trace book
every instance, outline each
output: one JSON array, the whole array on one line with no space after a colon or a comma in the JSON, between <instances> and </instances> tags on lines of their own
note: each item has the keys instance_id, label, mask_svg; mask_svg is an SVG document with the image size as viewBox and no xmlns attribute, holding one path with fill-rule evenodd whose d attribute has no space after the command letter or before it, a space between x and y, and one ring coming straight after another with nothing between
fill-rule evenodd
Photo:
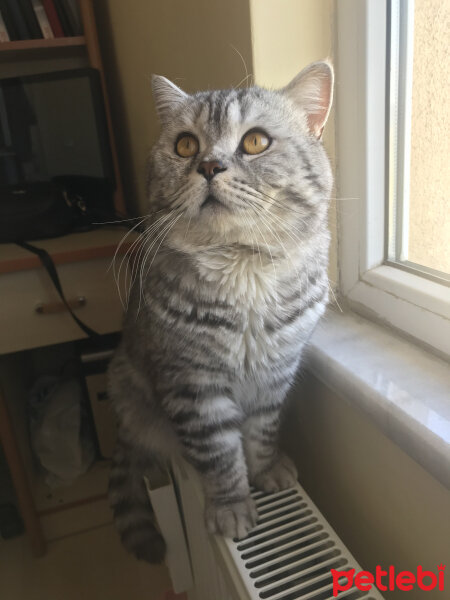
<instances>
[{"instance_id":1,"label":"book","mask_svg":"<svg viewBox=\"0 0 450 600\"><path fill-rule=\"evenodd\" d=\"M43 37L42 33L30 0L18 0L18 3L23 16L26 22L28 30L29 30L31 39L38 39Z\"/></svg>"},{"instance_id":2,"label":"book","mask_svg":"<svg viewBox=\"0 0 450 600\"><path fill-rule=\"evenodd\" d=\"M51 39L55 37L49 22L48 18L41 0L31 0L32 6L34 11L41 30L42 34L45 39Z\"/></svg>"},{"instance_id":3,"label":"book","mask_svg":"<svg viewBox=\"0 0 450 600\"><path fill-rule=\"evenodd\" d=\"M1 9L0 11L0 42L5 42L10 41L10 39L7 28L2 16Z\"/></svg>"},{"instance_id":4,"label":"book","mask_svg":"<svg viewBox=\"0 0 450 600\"><path fill-rule=\"evenodd\" d=\"M8 33L9 39L13 41L19 39L19 35L16 27L12 18L10 10L8 4L6 0L0 0L0 11Z\"/></svg>"},{"instance_id":5,"label":"book","mask_svg":"<svg viewBox=\"0 0 450 600\"><path fill-rule=\"evenodd\" d=\"M77 0L61 0L63 4L67 17L68 17L73 35L83 35L83 31L79 9Z\"/></svg>"},{"instance_id":6,"label":"book","mask_svg":"<svg viewBox=\"0 0 450 600\"><path fill-rule=\"evenodd\" d=\"M42 3L54 35L54 37L64 37L64 32L56 10L53 0L42 0Z\"/></svg>"},{"instance_id":7,"label":"book","mask_svg":"<svg viewBox=\"0 0 450 600\"><path fill-rule=\"evenodd\" d=\"M66 14L64 5L62 0L53 0L56 10L64 32L64 36L70 36L74 35L67 14Z\"/></svg>"},{"instance_id":8,"label":"book","mask_svg":"<svg viewBox=\"0 0 450 600\"><path fill-rule=\"evenodd\" d=\"M5 0L8 6L10 15L13 22L18 35L17 39L24 40L31 38L31 33L28 28L27 24L18 4L17 0Z\"/></svg>"}]
</instances>

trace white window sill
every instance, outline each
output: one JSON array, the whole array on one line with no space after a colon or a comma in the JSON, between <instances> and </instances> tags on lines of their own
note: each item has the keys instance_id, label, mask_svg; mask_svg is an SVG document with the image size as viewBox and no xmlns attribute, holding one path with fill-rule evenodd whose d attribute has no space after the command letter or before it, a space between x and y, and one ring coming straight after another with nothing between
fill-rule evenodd
<instances>
[{"instance_id":1,"label":"white window sill","mask_svg":"<svg viewBox=\"0 0 450 600\"><path fill-rule=\"evenodd\" d=\"M389 438L444 485L450 489L450 366L443 360L405 340L381 326L350 312L342 314L329 310L312 337L307 359L307 367L320 379L366 413Z\"/></svg>"}]
</instances>

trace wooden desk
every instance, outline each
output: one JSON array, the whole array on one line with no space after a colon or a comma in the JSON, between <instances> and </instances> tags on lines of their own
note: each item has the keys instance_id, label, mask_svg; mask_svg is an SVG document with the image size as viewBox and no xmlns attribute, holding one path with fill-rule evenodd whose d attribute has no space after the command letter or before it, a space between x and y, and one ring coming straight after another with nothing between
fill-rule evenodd
<instances>
[{"instance_id":1,"label":"wooden desk","mask_svg":"<svg viewBox=\"0 0 450 600\"><path fill-rule=\"evenodd\" d=\"M81 339L86 336L73 321L61 302L47 274L36 256L13 244L0 245L0 361L6 361L6 355L24 350ZM117 291L112 269L108 269L121 239L127 232L123 229L104 229L84 233L72 234L59 238L35 242L36 246L45 247L58 267L58 272L68 301L80 296L85 297L85 303L77 312L80 318L101 334L116 332L121 329L122 308ZM8 388L5 381L0 381L0 438L10 470L21 513L34 555L39 557L45 553L46 545L32 495L28 473L25 467L24 450L20 448L11 416L11 408L6 392L1 391ZM48 314L40 314L35 310L38 304L57 305L57 310ZM132 233L118 251L118 256L123 256L136 238ZM3 377L8 376L3 369Z\"/></svg>"}]
</instances>

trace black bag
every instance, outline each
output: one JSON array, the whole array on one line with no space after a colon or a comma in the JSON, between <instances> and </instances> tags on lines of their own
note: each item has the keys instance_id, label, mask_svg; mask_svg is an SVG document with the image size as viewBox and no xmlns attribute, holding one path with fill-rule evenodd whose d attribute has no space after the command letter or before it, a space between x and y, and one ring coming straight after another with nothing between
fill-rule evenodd
<instances>
[{"instance_id":1,"label":"black bag","mask_svg":"<svg viewBox=\"0 0 450 600\"><path fill-rule=\"evenodd\" d=\"M0 243L43 239L61 236L73 231L80 231L91 229L95 223L116 219L113 206L113 190L111 182L107 179L85 176L55 176L51 181L0 186Z\"/></svg>"},{"instance_id":2,"label":"black bag","mask_svg":"<svg viewBox=\"0 0 450 600\"><path fill-rule=\"evenodd\" d=\"M51 182L10 186L0 186L0 243L15 242L25 240L34 240L55 237L66 234L75 228L82 218L83 213L82 208L77 202L76 197L70 196L67 192Z\"/></svg>"}]
</instances>

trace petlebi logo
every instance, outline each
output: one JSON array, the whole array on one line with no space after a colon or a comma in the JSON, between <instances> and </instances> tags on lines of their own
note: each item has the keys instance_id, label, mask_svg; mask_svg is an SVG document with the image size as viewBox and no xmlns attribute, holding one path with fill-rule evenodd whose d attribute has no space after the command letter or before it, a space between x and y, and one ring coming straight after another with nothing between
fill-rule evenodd
<instances>
[{"instance_id":1,"label":"petlebi logo","mask_svg":"<svg viewBox=\"0 0 450 600\"><path fill-rule=\"evenodd\" d=\"M425 570L419 565L416 573L409 571L402 571L396 572L395 567L391 565L387 570L383 570L381 566L377 566L375 572L363 571L356 573L354 568L347 571L339 571L331 568L331 572L333 579L333 596L336 597L342 591L346 591L354 587L362 591L370 591L374 586L380 591L393 591L397 589L403 591L408 591L412 590L416 587L421 590L426 591L437 589L444 592L444 585L445 565L442 564L437 567L437 575L434 571Z\"/></svg>"}]
</instances>

